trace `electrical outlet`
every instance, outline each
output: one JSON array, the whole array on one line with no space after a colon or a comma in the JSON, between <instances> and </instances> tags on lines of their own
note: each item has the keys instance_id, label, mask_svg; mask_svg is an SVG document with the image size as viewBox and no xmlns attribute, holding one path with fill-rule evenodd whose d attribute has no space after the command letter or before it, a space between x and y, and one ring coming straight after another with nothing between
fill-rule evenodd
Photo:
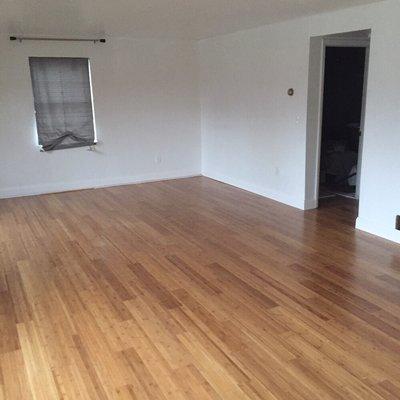
<instances>
[{"instance_id":1,"label":"electrical outlet","mask_svg":"<svg viewBox=\"0 0 400 400\"><path fill-rule=\"evenodd\" d=\"M400 215L397 215L396 218L396 230L399 230L400 232Z\"/></svg>"},{"instance_id":2,"label":"electrical outlet","mask_svg":"<svg viewBox=\"0 0 400 400\"><path fill-rule=\"evenodd\" d=\"M160 154L156 156L155 159L155 163L157 164L161 164L162 162L162 157Z\"/></svg>"}]
</instances>

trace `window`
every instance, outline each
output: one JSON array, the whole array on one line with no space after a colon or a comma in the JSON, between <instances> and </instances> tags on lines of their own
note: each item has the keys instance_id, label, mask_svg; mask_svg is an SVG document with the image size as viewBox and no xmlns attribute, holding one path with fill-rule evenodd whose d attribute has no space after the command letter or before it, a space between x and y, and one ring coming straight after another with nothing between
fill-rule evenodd
<instances>
[{"instance_id":1,"label":"window","mask_svg":"<svg viewBox=\"0 0 400 400\"><path fill-rule=\"evenodd\" d=\"M85 58L52 58L30 57L29 61L33 91L37 130L39 144L45 151L92 145L96 142L90 78L89 60Z\"/></svg>"}]
</instances>

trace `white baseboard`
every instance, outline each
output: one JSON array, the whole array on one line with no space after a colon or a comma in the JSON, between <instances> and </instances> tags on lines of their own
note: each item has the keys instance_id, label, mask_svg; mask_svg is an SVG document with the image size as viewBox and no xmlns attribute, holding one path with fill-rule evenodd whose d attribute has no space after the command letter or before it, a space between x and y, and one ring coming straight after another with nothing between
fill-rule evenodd
<instances>
[{"instance_id":1,"label":"white baseboard","mask_svg":"<svg viewBox=\"0 0 400 400\"><path fill-rule=\"evenodd\" d=\"M216 180L253 193L276 201L299 209L304 210L304 199L295 197L288 196L287 194L279 193L254 185L250 183L238 180L237 179L222 175L203 171L203 176Z\"/></svg>"},{"instance_id":2,"label":"white baseboard","mask_svg":"<svg viewBox=\"0 0 400 400\"><path fill-rule=\"evenodd\" d=\"M362 231L378 236L396 243L400 243L400 232L395 230L394 227L392 228L383 225L378 222L373 221L360 217L358 217L356 221L356 228Z\"/></svg>"},{"instance_id":3,"label":"white baseboard","mask_svg":"<svg viewBox=\"0 0 400 400\"><path fill-rule=\"evenodd\" d=\"M54 193L76 190L91 189L135 184L175 179L180 179L194 177L203 175L204 176L239 188L285 204L302 210L307 209L312 209L317 206L317 202L313 199L304 201L303 199L288 196L284 194L270 191L242 181L218 174L211 173L186 170L186 171L177 170L160 173L152 173L139 175L132 177L126 177L112 178L65 183L54 183L13 187L0 190L0 199ZM394 229L364 218L358 217L355 228L386 239L400 244L400 233Z\"/></svg>"},{"instance_id":4,"label":"white baseboard","mask_svg":"<svg viewBox=\"0 0 400 400\"><path fill-rule=\"evenodd\" d=\"M22 186L0 189L0 199L45 194L56 193L68 191L100 188L126 185L150 182L193 177L202 175L199 171L185 171L178 170L159 173L152 173L139 175L131 177L126 177L110 178L95 180L88 180L75 182L61 183L54 183Z\"/></svg>"}]
</instances>

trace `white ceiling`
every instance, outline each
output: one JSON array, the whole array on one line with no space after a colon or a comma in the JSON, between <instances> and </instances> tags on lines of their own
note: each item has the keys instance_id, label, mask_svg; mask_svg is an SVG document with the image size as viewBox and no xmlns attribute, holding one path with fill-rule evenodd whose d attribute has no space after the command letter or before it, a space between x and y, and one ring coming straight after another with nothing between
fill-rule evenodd
<instances>
[{"instance_id":1,"label":"white ceiling","mask_svg":"<svg viewBox=\"0 0 400 400\"><path fill-rule=\"evenodd\" d=\"M199 39L307 15L374 2L378 0L0 0L0 30L4 33L61 36L81 36L96 35L142 37L164 37L190 39Z\"/></svg>"}]
</instances>

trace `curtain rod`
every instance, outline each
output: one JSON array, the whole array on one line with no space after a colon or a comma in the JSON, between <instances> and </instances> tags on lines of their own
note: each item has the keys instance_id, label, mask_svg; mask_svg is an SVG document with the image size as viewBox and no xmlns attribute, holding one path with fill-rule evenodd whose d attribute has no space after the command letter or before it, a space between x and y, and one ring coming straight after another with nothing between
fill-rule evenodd
<instances>
[{"instance_id":1,"label":"curtain rod","mask_svg":"<svg viewBox=\"0 0 400 400\"><path fill-rule=\"evenodd\" d=\"M67 38L61 38L31 37L15 36L11 36L8 38L12 41L16 41L17 40L21 42L24 40L39 41L66 41L87 42L91 42L95 43L99 42L102 43L106 43L106 39L102 38L101 39L97 39Z\"/></svg>"}]
</instances>

